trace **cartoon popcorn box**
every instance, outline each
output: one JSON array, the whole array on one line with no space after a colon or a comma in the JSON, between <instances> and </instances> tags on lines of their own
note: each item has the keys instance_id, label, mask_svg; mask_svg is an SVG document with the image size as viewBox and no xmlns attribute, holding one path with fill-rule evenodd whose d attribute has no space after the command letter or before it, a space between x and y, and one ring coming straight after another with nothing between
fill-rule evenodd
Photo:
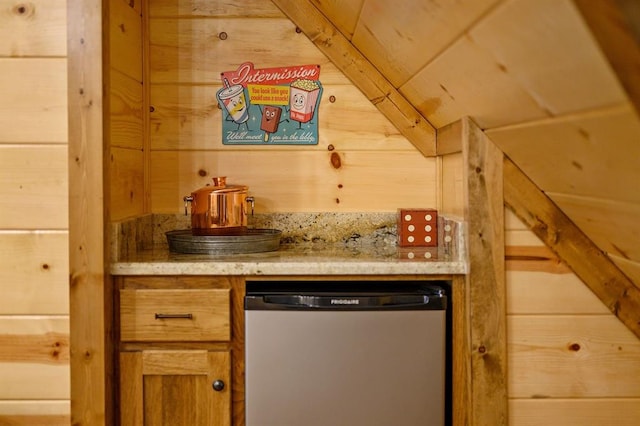
<instances>
[{"instance_id":1,"label":"cartoon popcorn box","mask_svg":"<svg viewBox=\"0 0 640 426\"><path fill-rule=\"evenodd\" d=\"M301 79L295 81L290 84L290 118L301 123L305 123L311 120L314 114L317 101L320 91L320 86L318 82L314 80L307 80Z\"/></svg>"}]
</instances>

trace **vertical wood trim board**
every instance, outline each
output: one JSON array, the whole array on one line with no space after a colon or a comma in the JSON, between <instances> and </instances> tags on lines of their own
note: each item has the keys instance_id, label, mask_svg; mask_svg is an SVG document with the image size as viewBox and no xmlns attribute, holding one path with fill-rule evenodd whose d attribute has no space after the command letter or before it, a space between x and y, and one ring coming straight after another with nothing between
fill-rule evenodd
<instances>
[{"instance_id":1,"label":"vertical wood trim board","mask_svg":"<svg viewBox=\"0 0 640 426\"><path fill-rule=\"evenodd\" d=\"M468 304L469 298L466 276L454 276L451 291L453 313L452 318L452 409L452 426L464 426L471 425L471 373L469 341L470 341Z\"/></svg>"},{"instance_id":2,"label":"vertical wood trim board","mask_svg":"<svg viewBox=\"0 0 640 426\"><path fill-rule=\"evenodd\" d=\"M506 294L504 249L503 153L487 138L479 127L466 117L463 121L463 150L465 181L466 216L469 260L469 272L467 276L468 301L469 305L467 320L470 334L469 353L471 362L470 385L471 417L473 425L507 426L508 419L507 364L506 321Z\"/></svg>"},{"instance_id":3,"label":"vertical wood trim board","mask_svg":"<svg viewBox=\"0 0 640 426\"><path fill-rule=\"evenodd\" d=\"M142 377L143 375L143 364L142 351L136 352L122 352L119 354L121 370L127 374L121 373L119 379L119 387L122 399L128 401L135 401L132 403L120 404L120 420L122 424L127 423L125 419L129 419L132 425L140 426L144 424L144 419L143 410L144 406L143 383Z\"/></svg>"},{"instance_id":4,"label":"vertical wood trim board","mask_svg":"<svg viewBox=\"0 0 640 426\"><path fill-rule=\"evenodd\" d=\"M232 425L245 425L245 419L245 340L244 299L246 292L245 278L241 277L231 277L231 317L232 331L231 344L232 366L232 403L231 407L232 411Z\"/></svg>"},{"instance_id":5,"label":"vertical wood trim board","mask_svg":"<svg viewBox=\"0 0 640 426\"><path fill-rule=\"evenodd\" d=\"M513 211L553 252L557 254L598 297L636 336L640 337L640 289L634 285L602 251L509 159L505 158L504 164L505 182L504 190L505 202Z\"/></svg>"},{"instance_id":6,"label":"vertical wood trim board","mask_svg":"<svg viewBox=\"0 0 640 426\"><path fill-rule=\"evenodd\" d=\"M103 425L111 414L106 411L105 342L104 283L105 260L103 241L104 233L103 152L102 2L98 0L69 0L67 4L68 28L68 94L69 116L69 265L70 292L71 402L71 423L75 425Z\"/></svg>"},{"instance_id":7,"label":"vertical wood trim board","mask_svg":"<svg viewBox=\"0 0 640 426\"><path fill-rule=\"evenodd\" d=\"M143 213L148 215L151 211L151 148L150 109L151 105L150 74L150 46L150 25L149 2L144 0L141 6L142 48L142 53L143 57L142 64L142 83L143 99L142 106L143 130Z\"/></svg>"},{"instance_id":8,"label":"vertical wood trim board","mask_svg":"<svg viewBox=\"0 0 640 426\"><path fill-rule=\"evenodd\" d=\"M462 151L462 131L463 121L459 120L438 129L437 130L436 150L438 156L442 156L448 154L458 153Z\"/></svg>"}]
</instances>

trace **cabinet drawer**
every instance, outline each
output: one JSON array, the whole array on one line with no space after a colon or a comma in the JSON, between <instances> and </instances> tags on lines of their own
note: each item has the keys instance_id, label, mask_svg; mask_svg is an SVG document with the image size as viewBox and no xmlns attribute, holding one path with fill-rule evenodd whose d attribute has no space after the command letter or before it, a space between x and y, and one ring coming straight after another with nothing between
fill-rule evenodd
<instances>
[{"instance_id":1,"label":"cabinet drawer","mask_svg":"<svg viewBox=\"0 0 640 426\"><path fill-rule=\"evenodd\" d=\"M152 341L156 342L179 341L230 341L230 289L120 289L120 328L122 341Z\"/></svg>"}]
</instances>

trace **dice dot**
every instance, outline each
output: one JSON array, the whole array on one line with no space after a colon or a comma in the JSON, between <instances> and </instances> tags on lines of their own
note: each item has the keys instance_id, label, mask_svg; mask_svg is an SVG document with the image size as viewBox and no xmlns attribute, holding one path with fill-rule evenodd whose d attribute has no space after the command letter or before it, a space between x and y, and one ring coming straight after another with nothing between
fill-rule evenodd
<instances>
[{"instance_id":1,"label":"dice dot","mask_svg":"<svg viewBox=\"0 0 640 426\"><path fill-rule=\"evenodd\" d=\"M413 225L409 225L408 228L409 231L412 232L415 230L415 226Z\"/></svg>"},{"instance_id":2,"label":"dice dot","mask_svg":"<svg viewBox=\"0 0 640 426\"><path fill-rule=\"evenodd\" d=\"M406 214L404 217L405 221L409 221L412 220L412 216L410 214Z\"/></svg>"},{"instance_id":3,"label":"dice dot","mask_svg":"<svg viewBox=\"0 0 640 426\"><path fill-rule=\"evenodd\" d=\"M415 238L412 236L410 236L407 238L408 242L414 242Z\"/></svg>"},{"instance_id":4,"label":"dice dot","mask_svg":"<svg viewBox=\"0 0 640 426\"><path fill-rule=\"evenodd\" d=\"M430 221L432 220L432 215L430 214L426 214L425 216L425 220Z\"/></svg>"},{"instance_id":5,"label":"dice dot","mask_svg":"<svg viewBox=\"0 0 640 426\"><path fill-rule=\"evenodd\" d=\"M452 240L451 236L445 236L444 241L448 243L452 241Z\"/></svg>"},{"instance_id":6,"label":"dice dot","mask_svg":"<svg viewBox=\"0 0 640 426\"><path fill-rule=\"evenodd\" d=\"M432 228L431 225L426 225L424 228L426 232L431 232Z\"/></svg>"},{"instance_id":7,"label":"dice dot","mask_svg":"<svg viewBox=\"0 0 640 426\"><path fill-rule=\"evenodd\" d=\"M430 259L432 256L433 255L429 252L425 252L424 256L426 259Z\"/></svg>"},{"instance_id":8,"label":"dice dot","mask_svg":"<svg viewBox=\"0 0 640 426\"><path fill-rule=\"evenodd\" d=\"M413 259L415 256L413 252L409 252L407 255L407 256L409 259Z\"/></svg>"},{"instance_id":9,"label":"dice dot","mask_svg":"<svg viewBox=\"0 0 640 426\"><path fill-rule=\"evenodd\" d=\"M431 242L432 239L431 236L425 236L424 240L428 243Z\"/></svg>"}]
</instances>

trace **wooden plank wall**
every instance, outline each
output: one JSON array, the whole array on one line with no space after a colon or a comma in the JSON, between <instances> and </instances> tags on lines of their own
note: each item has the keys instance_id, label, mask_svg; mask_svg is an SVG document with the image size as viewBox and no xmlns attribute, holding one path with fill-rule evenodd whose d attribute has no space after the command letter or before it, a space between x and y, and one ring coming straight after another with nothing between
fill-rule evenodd
<instances>
[{"instance_id":1,"label":"wooden plank wall","mask_svg":"<svg viewBox=\"0 0 640 426\"><path fill-rule=\"evenodd\" d=\"M640 133L640 122L631 103L581 114L488 130L489 137L505 151L509 156L563 211L584 232L636 283L640 282L640 246L637 242L640 238L640 226L637 219L640 214L640 185L637 185L638 161L640 157L640 145L637 140ZM553 158L548 161L540 160L548 152L553 152Z\"/></svg>"},{"instance_id":2,"label":"wooden plank wall","mask_svg":"<svg viewBox=\"0 0 640 426\"><path fill-rule=\"evenodd\" d=\"M269 1L251 0L242 3L162 0L150 0L149 5L150 141L151 147L150 192L152 213L179 213L184 211L182 197L211 181L211 176L226 175L229 182L246 184L256 199L256 212L322 212L394 211L399 207L434 207L436 203L436 158L424 158L331 62ZM215 92L221 87L220 72L236 69L242 62L252 61L256 68L262 68L319 63L324 91L319 111L319 144L315 146L222 146L221 141L221 112L216 103Z\"/></svg>"},{"instance_id":3,"label":"wooden plank wall","mask_svg":"<svg viewBox=\"0 0 640 426\"><path fill-rule=\"evenodd\" d=\"M68 277L69 273L68 237L67 94L66 0L34 0L27 2L0 0L0 295L0 424L23 425L64 425L70 422L69 327Z\"/></svg>"},{"instance_id":4,"label":"wooden plank wall","mask_svg":"<svg viewBox=\"0 0 640 426\"><path fill-rule=\"evenodd\" d=\"M640 416L640 342L567 267L563 265L508 208L505 212L506 250L509 413L509 424L515 426L551 425L564 426L590 425L594 426L621 425L636 425Z\"/></svg>"},{"instance_id":5,"label":"wooden plank wall","mask_svg":"<svg viewBox=\"0 0 640 426\"><path fill-rule=\"evenodd\" d=\"M110 96L108 100L109 114L108 132L106 136L110 149L110 214L113 221L143 215L148 207L148 196L145 184L148 172L147 161L149 157L145 130L148 117L143 105L145 93L143 83L143 36L145 29L142 24L142 1L117 0L109 3L109 42L105 54L109 59L108 74L105 78L108 83Z\"/></svg>"},{"instance_id":6,"label":"wooden plank wall","mask_svg":"<svg viewBox=\"0 0 640 426\"><path fill-rule=\"evenodd\" d=\"M582 425L603 426L612 424L635 425L640 417L640 344L632 332L625 327L573 272L558 259L549 248L506 207L505 212L505 242L507 333L507 378L509 426L535 426L539 425L572 426ZM465 206L459 197L463 183L461 176L464 167L461 153L456 153L456 140L461 141L463 129L463 122L458 122L438 130L438 147L443 146L443 155L439 158L440 194L439 209L451 215L464 214Z\"/></svg>"}]
</instances>

